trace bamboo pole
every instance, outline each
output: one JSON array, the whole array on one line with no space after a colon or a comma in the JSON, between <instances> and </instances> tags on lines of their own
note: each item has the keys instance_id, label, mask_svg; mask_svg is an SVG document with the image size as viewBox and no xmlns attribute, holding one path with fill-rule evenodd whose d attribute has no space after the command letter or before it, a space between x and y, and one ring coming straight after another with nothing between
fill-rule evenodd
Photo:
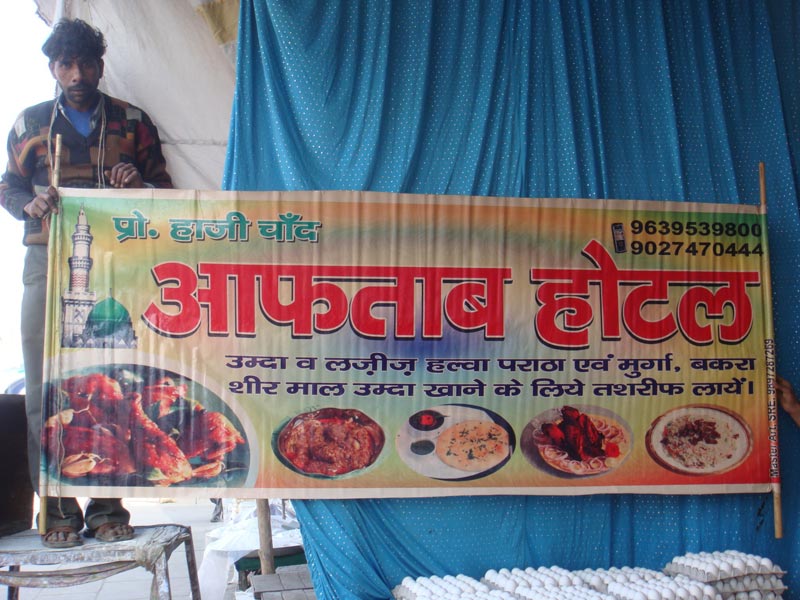
<instances>
[{"instance_id":1,"label":"bamboo pole","mask_svg":"<svg viewBox=\"0 0 800 600\"><path fill-rule=\"evenodd\" d=\"M775 356L773 350L772 360L767 360L767 393L769 432L771 487L773 502L773 513L774 535L776 539L781 539L783 535L782 502L779 460L778 430L777 421L778 410L775 386L776 375ZM771 299L772 295L769 259L769 252L765 251L762 255L763 290L764 306L769 312L767 338L772 341L772 346L774 350L774 332L772 325ZM759 162L759 169L760 211L764 228L763 239L765 247L767 243L766 232L766 223L767 205L765 167L764 162Z\"/></svg>"},{"instance_id":2,"label":"bamboo pole","mask_svg":"<svg viewBox=\"0 0 800 600\"><path fill-rule=\"evenodd\" d=\"M51 184L54 188L58 188L60 183L61 167L62 139L62 135L58 133L55 137L55 152L52 181Z\"/></svg>"},{"instance_id":3,"label":"bamboo pole","mask_svg":"<svg viewBox=\"0 0 800 600\"><path fill-rule=\"evenodd\" d=\"M55 139L55 150L50 182L53 187L57 189L60 183L62 147L62 134L56 134ZM38 489L40 502L38 520L38 529L40 534L44 535L46 531L47 497L41 494L41 484ZM49 227L49 223L52 213L48 213L42 220L42 228Z\"/></svg>"}]
</instances>

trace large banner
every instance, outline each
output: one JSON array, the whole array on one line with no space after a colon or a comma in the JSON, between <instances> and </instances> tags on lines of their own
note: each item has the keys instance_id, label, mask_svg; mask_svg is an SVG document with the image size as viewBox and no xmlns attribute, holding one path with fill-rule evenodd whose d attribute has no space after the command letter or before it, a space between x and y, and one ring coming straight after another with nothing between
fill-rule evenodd
<instances>
[{"instance_id":1,"label":"large banner","mask_svg":"<svg viewBox=\"0 0 800 600\"><path fill-rule=\"evenodd\" d=\"M397 497L484 494L701 493L764 492L777 482L774 360L765 218L758 207L667 202L523 199L346 192L220 193L173 190L64 190L51 238L46 379L46 450L42 467L48 494L141 496L194 495L301 498Z\"/></svg>"}]
</instances>

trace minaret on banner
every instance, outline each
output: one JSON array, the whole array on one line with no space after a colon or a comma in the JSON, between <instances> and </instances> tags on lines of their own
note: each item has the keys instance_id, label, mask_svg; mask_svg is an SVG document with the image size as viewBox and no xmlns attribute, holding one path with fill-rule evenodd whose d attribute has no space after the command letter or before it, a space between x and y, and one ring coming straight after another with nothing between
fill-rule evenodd
<instances>
[{"instance_id":1,"label":"minaret on banner","mask_svg":"<svg viewBox=\"0 0 800 600\"><path fill-rule=\"evenodd\" d=\"M90 289L90 275L93 263L91 256L92 237L90 226L83 207L81 206L72 238L72 254L67 261L70 269L69 288L62 293L62 347L73 348L101 348L105 347L136 348L137 340L129 313L124 306L114 299L109 290L109 297L97 303L96 292Z\"/></svg>"},{"instance_id":2,"label":"minaret on banner","mask_svg":"<svg viewBox=\"0 0 800 600\"><path fill-rule=\"evenodd\" d=\"M83 207L80 208L73 236L72 254L68 261L70 272L69 288L62 294L62 347L83 347L82 338L88 317L96 303L96 293L89 289L90 273L92 267L91 246L93 238Z\"/></svg>"}]
</instances>

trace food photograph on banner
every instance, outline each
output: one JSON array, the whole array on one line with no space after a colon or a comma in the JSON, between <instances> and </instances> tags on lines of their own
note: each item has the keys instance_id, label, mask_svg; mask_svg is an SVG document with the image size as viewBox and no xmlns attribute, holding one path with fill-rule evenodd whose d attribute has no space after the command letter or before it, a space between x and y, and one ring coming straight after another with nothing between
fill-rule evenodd
<instances>
[{"instance_id":1,"label":"food photograph on banner","mask_svg":"<svg viewBox=\"0 0 800 600\"><path fill-rule=\"evenodd\" d=\"M350 192L225 193L152 190L122 193L64 189L55 228L48 310L45 470L49 489L88 496L96 485L142 496L234 488L244 497L363 498L507 494L680 493L768 492L776 481L774 421L767 391L774 383L774 349L764 217L758 206L626 201L520 199Z\"/></svg>"}]
</instances>

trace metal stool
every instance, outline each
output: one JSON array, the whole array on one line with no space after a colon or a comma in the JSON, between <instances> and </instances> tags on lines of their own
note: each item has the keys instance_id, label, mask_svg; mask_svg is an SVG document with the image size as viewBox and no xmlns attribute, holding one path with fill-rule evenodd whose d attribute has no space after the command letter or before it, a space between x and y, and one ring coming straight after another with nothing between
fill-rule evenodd
<instances>
[{"instance_id":1,"label":"metal stool","mask_svg":"<svg viewBox=\"0 0 800 600\"><path fill-rule=\"evenodd\" d=\"M83 584L99 580L141 566L153 573L150 600L172 600L168 568L168 562L171 552L184 543L193 600L200 600L200 594L191 528L183 525L168 524L136 527L133 540L109 543L88 539L80 546L64 549L49 549L42 546L39 531L32 529L0 539L0 567L9 566L9 571L0 571L0 584L9 586L8 600L17 600L19 587L63 587ZM20 565L55 565L67 563L97 563L81 567L48 571L21 571Z\"/></svg>"}]
</instances>

